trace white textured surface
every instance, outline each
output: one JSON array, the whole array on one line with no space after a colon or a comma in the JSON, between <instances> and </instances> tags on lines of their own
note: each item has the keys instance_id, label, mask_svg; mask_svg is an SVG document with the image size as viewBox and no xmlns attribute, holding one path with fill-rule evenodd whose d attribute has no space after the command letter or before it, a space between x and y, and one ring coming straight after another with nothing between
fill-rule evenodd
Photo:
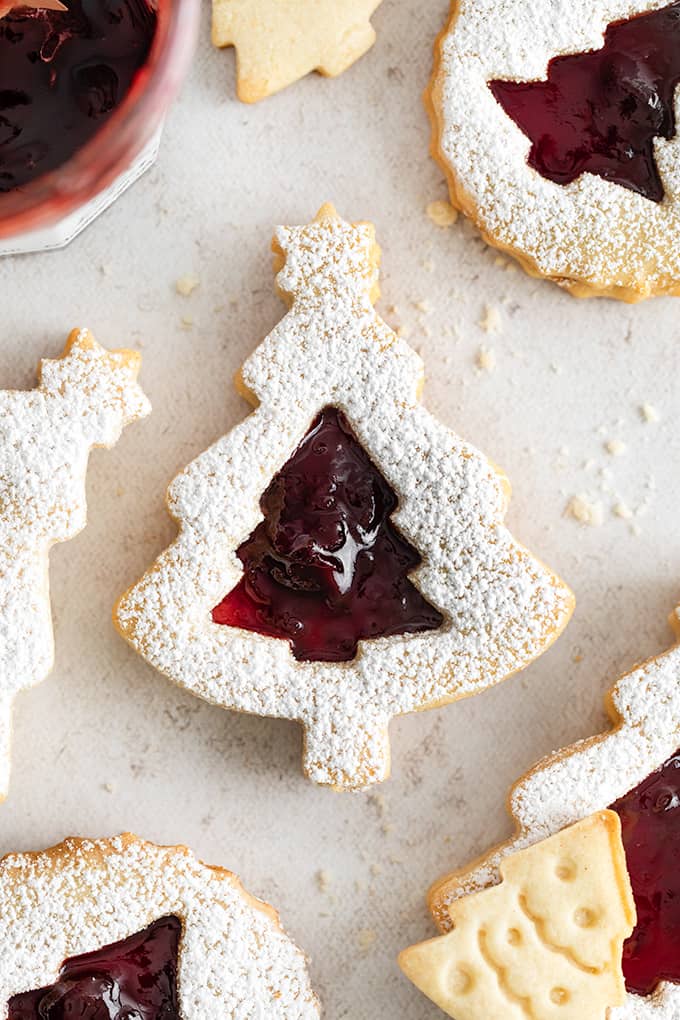
<instances>
[{"instance_id":1,"label":"white textured surface","mask_svg":"<svg viewBox=\"0 0 680 1020\"><path fill-rule=\"evenodd\" d=\"M598 176L586 173L567 186L556 185L536 172L526 161L532 144L494 98L487 84L493 79L545 80L548 63L555 56L601 48L607 24L667 5L668 0L506 0L461 0L458 16L443 46L439 81L442 152L460 184L476 205L479 224L502 244L526 253L545 275L584 278L600 290L632 282L644 290L645 278L653 288L667 287L680 278L680 133L671 140L656 139L655 153L666 196L664 203L655 203L622 187L613 186ZM680 90L676 98L676 112L680 110Z\"/></svg>"},{"instance_id":2,"label":"white textured surface","mask_svg":"<svg viewBox=\"0 0 680 1020\"><path fill-rule=\"evenodd\" d=\"M481 454L435 420L418 401L423 365L417 354L378 317L369 298L377 281L372 227L353 226L333 215L308 226L277 229L276 242L286 260L277 285L293 301L289 312L246 362L241 378L259 406L246 420L193 461L170 485L168 507L181 529L176 541L122 599L116 611L119 626L137 650L172 679L215 704L257 714L299 720L305 728L305 771L315 782L357 790L384 779L389 771L388 722L396 715L476 694L526 666L549 646L568 621L574 600L566 587L514 541L502 523L507 505L506 483ZM244 576L236 551L261 522L260 496L302 440L316 416L328 404L342 408L364 448L400 498L393 521L424 559L411 578L428 601L444 615L443 626L429 633L363 641L354 660L345 663L297 662L288 642L213 623L210 613Z\"/></svg>"},{"instance_id":3,"label":"white textured surface","mask_svg":"<svg viewBox=\"0 0 680 1020\"><path fill-rule=\"evenodd\" d=\"M52 553L51 584L55 613L56 665L47 681L16 700L12 788L0 815L1 850L42 847L72 832L93 835L131 829L159 842L189 842L204 860L234 869L250 891L275 904L296 941L311 955L311 972L329 1020L441 1020L441 1014L399 973L396 951L436 932L423 903L429 882L510 834L503 803L510 784L540 756L603 727L602 695L617 675L668 645L667 613L680 601L680 397L677 392L680 303L666 299L633 308L608 302L578 302L551 286L505 270L463 221L442 232L425 217L425 204L446 194L440 173L427 157L428 129L420 98L431 71L431 46L449 7L444 0L385 0L374 16L377 46L340 80L310 79L252 109L233 102L233 55L210 50L206 7L200 57L168 124L158 165L65 252L0 262L0 388L33 385L38 358L60 354L68 327L87 322L103 345L140 347L145 358L140 379L155 408L151 417L126 431L114 451L93 453L88 476L89 527ZM114 631L109 615L115 599L175 536L162 501L167 485L183 466L245 417L248 407L234 392L230 377L281 317L283 307L273 291L268 247L273 223L302 223L331 197L346 217L373 219L385 254L379 314L405 326L428 366L424 399L430 412L501 464L514 484L507 525L573 587L579 600L573 622L555 646L526 672L473 699L393 723L393 778L374 796L339 796L313 787L300 773L301 733L296 724L225 713L174 687L141 660ZM572 496L582 493L603 506L603 526L584 528L562 513ZM189 299L175 294L174 281L191 272L202 281ZM478 327L488 305L500 312L500 333L486 333ZM481 346L496 353L495 373L478 372L475 362ZM646 402L659 411L659 423L645 423L637 409ZM618 437L628 452L612 459L602 444ZM631 521L615 517L610 508L621 501L635 513Z\"/></svg>"},{"instance_id":4,"label":"white textured surface","mask_svg":"<svg viewBox=\"0 0 680 1020\"><path fill-rule=\"evenodd\" d=\"M179 1006L183 1020L310 1020L320 1016L306 970L305 958L281 929L270 909L248 897L233 875L204 866L180 849L162 848L133 840L116 838L109 843L73 843L59 849L56 859L52 855L10 856L0 867L0 921L4 948L0 957L0 1006L4 1014L11 996L54 984L65 959L87 953L137 934L162 917L175 915L182 923L177 969Z\"/></svg>"}]
</instances>

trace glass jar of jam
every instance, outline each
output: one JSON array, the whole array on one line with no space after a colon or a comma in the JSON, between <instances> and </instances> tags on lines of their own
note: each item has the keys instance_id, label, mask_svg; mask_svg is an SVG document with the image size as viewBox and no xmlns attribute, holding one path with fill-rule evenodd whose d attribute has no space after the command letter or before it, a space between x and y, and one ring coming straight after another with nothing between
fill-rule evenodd
<instances>
[{"instance_id":1,"label":"glass jar of jam","mask_svg":"<svg viewBox=\"0 0 680 1020\"><path fill-rule=\"evenodd\" d=\"M30 0L32 6L3 7L0 0L0 255L62 247L90 223L156 160L164 116L187 68L196 37L201 0L63 0L45 0Z\"/></svg>"}]
</instances>

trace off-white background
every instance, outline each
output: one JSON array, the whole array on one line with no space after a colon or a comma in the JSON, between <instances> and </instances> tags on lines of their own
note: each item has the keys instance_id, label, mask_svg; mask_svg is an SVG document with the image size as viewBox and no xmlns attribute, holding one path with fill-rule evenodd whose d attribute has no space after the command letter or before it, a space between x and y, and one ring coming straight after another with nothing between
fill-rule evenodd
<instances>
[{"instance_id":1,"label":"off-white background","mask_svg":"<svg viewBox=\"0 0 680 1020\"><path fill-rule=\"evenodd\" d=\"M0 813L0 851L43 847L69 834L101 835L129 828L158 842L187 842L206 860L238 871L250 890L277 905L289 930L310 954L312 975L330 1020L434 1020L440 1014L402 978L393 961L399 948L433 933L423 904L427 884L509 832L503 805L508 785L538 757L603 725L602 694L619 673L669 644L666 616L680 598L679 303L667 299L632 308L606 301L577 302L551 285L505 269L462 220L447 232L434 227L423 211L430 200L446 195L440 173L428 157L428 127L420 99L430 71L432 42L444 20L447 0L385 0L374 20L379 40L374 50L339 81L311 78L252 109L235 101L233 53L210 50L206 8L200 50L182 97L169 118L159 164L65 252L0 261L1 387L30 387L40 355L58 356L70 327L87 324L106 346L132 345L144 351L142 382L155 407L151 418L128 429L115 451L94 453L88 478L89 526L76 540L53 550L51 575L57 649L55 670L46 683L17 699L12 793ZM306 222L327 198L347 217L375 220L384 253L382 314L406 330L427 361L427 406L506 469L515 489L508 521L514 533L573 585L579 603L574 621L557 646L518 678L470 701L393 723L393 778L374 795L340 796L311 786L300 774L301 733L295 724L227 714L179 691L143 663L118 637L110 622L111 605L174 535L162 501L166 485L180 468L247 413L230 380L244 358L282 315L270 270L269 242L273 224ZM586 529L564 513L576 492L603 503L604 524ZM200 288L188 299L175 294L174 281L188 272L200 277ZM500 311L501 331L491 336L479 327L487 303ZM492 374L476 370L479 348L493 349L498 364ZM644 424L638 409L645 401L659 409L659 424ZM618 499L637 512L631 524L610 512ZM603 447L610 438L626 443L626 454L613 458Z\"/></svg>"}]
</instances>

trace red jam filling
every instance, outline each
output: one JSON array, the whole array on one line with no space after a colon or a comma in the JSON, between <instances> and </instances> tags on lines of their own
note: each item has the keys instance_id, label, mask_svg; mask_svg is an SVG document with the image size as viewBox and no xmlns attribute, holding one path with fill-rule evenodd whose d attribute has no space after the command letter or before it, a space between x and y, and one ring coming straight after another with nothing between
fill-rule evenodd
<instances>
[{"instance_id":1,"label":"red jam filling","mask_svg":"<svg viewBox=\"0 0 680 1020\"><path fill-rule=\"evenodd\" d=\"M8 1020L122 1020L180 1020L177 991L177 967L181 923L176 917L163 917L145 930L125 940L97 951L71 958L64 963L58 981L52 986L14 996L9 1001Z\"/></svg>"},{"instance_id":2,"label":"red jam filling","mask_svg":"<svg viewBox=\"0 0 680 1020\"><path fill-rule=\"evenodd\" d=\"M637 927L624 945L623 970L628 990L641 995L650 995L661 981L680 983L680 749L665 764L612 806L621 818L623 840L637 911Z\"/></svg>"},{"instance_id":3,"label":"red jam filling","mask_svg":"<svg viewBox=\"0 0 680 1020\"><path fill-rule=\"evenodd\" d=\"M93 136L122 101L148 56L156 28L156 12L143 0L66 0L66 12L17 6L0 19L0 193L24 186L35 178L62 165Z\"/></svg>"},{"instance_id":4,"label":"red jam filling","mask_svg":"<svg viewBox=\"0 0 680 1020\"><path fill-rule=\"evenodd\" d=\"M654 138L670 139L675 135L674 92L680 80L680 0L664 8L611 24L606 30L603 47L596 51L557 57L550 61L547 81L525 82L494 80L488 84L497 101L532 142L528 163L544 177L559 184L569 184L586 171L638 193L657 203L664 198L664 190L654 156Z\"/></svg>"},{"instance_id":5,"label":"red jam filling","mask_svg":"<svg viewBox=\"0 0 680 1020\"><path fill-rule=\"evenodd\" d=\"M326 406L286 465L276 474L259 502L265 518L237 551L244 568L243 579L212 612L214 622L289 640L297 660L348 661L356 657L358 640L438 629L444 620L408 579L408 574L422 562L418 553L399 533L389 519L397 506L398 498L355 437L343 412Z\"/></svg>"}]
</instances>

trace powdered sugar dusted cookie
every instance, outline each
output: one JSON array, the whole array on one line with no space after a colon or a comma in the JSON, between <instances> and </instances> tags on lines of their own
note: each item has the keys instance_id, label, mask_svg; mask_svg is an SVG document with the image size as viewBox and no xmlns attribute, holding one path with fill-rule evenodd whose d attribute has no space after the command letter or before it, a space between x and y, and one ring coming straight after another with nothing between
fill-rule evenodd
<instances>
[{"instance_id":1,"label":"powdered sugar dusted cookie","mask_svg":"<svg viewBox=\"0 0 680 1020\"><path fill-rule=\"evenodd\" d=\"M17 692L43 680L53 665L53 645L48 582L48 553L52 544L73 538L86 524L85 476L91 447L115 445L124 426L148 413L151 408L136 381L141 358L128 350L109 352L97 344L87 330L72 331L61 359L41 362L39 386L32 391L0 391L0 799L5 797L8 789L11 703Z\"/></svg>"},{"instance_id":2,"label":"powdered sugar dusted cookie","mask_svg":"<svg viewBox=\"0 0 680 1020\"><path fill-rule=\"evenodd\" d=\"M185 847L159 847L127 834L113 839L93 841L71 839L42 853L9 855L0 862L0 927L3 933L0 960L0 1009L7 1020L48 1020L69 1016L92 1020L105 1016L144 1020L312 1020L319 1017L318 1003L310 987L305 959L283 930L274 909L248 895L235 877L227 871L202 865Z\"/></svg>"},{"instance_id":3,"label":"powdered sugar dusted cookie","mask_svg":"<svg viewBox=\"0 0 680 1020\"><path fill-rule=\"evenodd\" d=\"M680 3L661 0L587 0L454 0L451 18L438 43L435 70L429 94L434 130L433 151L448 176L453 203L473 219L489 242L515 256L529 273L551 278L578 296L606 295L633 302L656 294L680 294L680 139L676 125L680 101Z\"/></svg>"},{"instance_id":4,"label":"powdered sugar dusted cookie","mask_svg":"<svg viewBox=\"0 0 680 1020\"><path fill-rule=\"evenodd\" d=\"M567 588L513 539L502 524L510 489L486 458L433 418L418 401L424 367L418 355L381 320L372 306L378 295L378 252L371 224L349 225L327 206L310 226L278 228L275 239L279 287L291 311L244 364L239 383L257 410L187 467L169 487L169 510L181 525L177 540L122 599L115 613L120 631L147 660L178 683L214 703L236 710L300 720L305 730L304 769L315 782L357 789L386 778L389 768L388 722L399 713L436 706L479 692L527 665L549 646L569 620L573 599Z\"/></svg>"},{"instance_id":5,"label":"powdered sugar dusted cookie","mask_svg":"<svg viewBox=\"0 0 680 1020\"><path fill-rule=\"evenodd\" d=\"M449 911L453 929L447 934L403 951L398 960L406 975L442 1009L457 1020L579 1020L606 1020L611 1008L623 1004L626 995L622 970L622 947L635 926L635 910L621 837L621 822L613 811L603 811L504 859L500 865L502 880L498 885L453 902Z\"/></svg>"},{"instance_id":6,"label":"powdered sugar dusted cookie","mask_svg":"<svg viewBox=\"0 0 680 1020\"><path fill-rule=\"evenodd\" d=\"M451 928L451 909L459 897L488 887L499 881L499 868L508 855L531 845L597 811L610 807L620 816L628 870L637 907L637 927L624 946L623 969L628 993L625 1004L610 1014L617 1020L676 1020L680 1013L680 960L677 937L680 924L680 690L680 645L649 661L621 679L608 695L608 708L615 728L604 734L579 743L543 760L513 788L509 805L517 827L514 837L470 867L442 879L430 892L430 906L441 929ZM671 620L680 637L680 609Z\"/></svg>"},{"instance_id":7,"label":"powdered sugar dusted cookie","mask_svg":"<svg viewBox=\"0 0 680 1020\"><path fill-rule=\"evenodd\" d=\"M369 20L382 0L294 0L213 0L213 42L217 47L234 46L237 52L238 96L245 102L255 102L277 92L315 70L326 76L334 77L342 73L371 48L377 38Z\"/></svg>"}]
</instances>

